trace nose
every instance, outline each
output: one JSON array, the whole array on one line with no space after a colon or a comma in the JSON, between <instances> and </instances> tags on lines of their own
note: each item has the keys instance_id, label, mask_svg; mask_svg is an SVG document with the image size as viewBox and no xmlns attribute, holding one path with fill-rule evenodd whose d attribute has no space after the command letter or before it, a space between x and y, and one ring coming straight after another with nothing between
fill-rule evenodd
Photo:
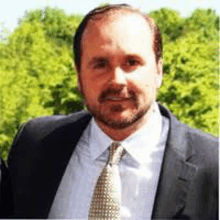
<instances>
[{"instance_id":1,"label":"nose","mask_svg":"<svg viewBox=\"0 0 220 220\"><path fill-rule=\"evenodd\" d=\"M111 80L111 84L114 85L119 85L123 86L126 85L127 81L127 75L125 71L119 67L115 68L113 71L112 69Z\"/></svg>"}]
</instances>

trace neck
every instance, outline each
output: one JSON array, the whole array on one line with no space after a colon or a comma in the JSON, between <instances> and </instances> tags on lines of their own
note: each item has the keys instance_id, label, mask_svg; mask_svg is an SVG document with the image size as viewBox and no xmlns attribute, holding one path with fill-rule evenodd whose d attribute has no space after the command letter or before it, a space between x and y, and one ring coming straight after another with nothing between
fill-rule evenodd
<instances>
[{"instance_id":1,"label":"neck","mask_svg":"<svg viewBox=\"0 0 220 220\"><path fill-rule=\"evenodd\" d=\"M95 119L95 120L97 124L105 134L109 136L109 137L115 141L122 141L128 137L133 133L137 131L139 129L145 124L146 124L150 117L151 117L154 107L153 104L148 110L146 114L137 121L131 125L127 127L122 129L118 129L107 126L103 123Z\"/></svg>"}]
</instances>

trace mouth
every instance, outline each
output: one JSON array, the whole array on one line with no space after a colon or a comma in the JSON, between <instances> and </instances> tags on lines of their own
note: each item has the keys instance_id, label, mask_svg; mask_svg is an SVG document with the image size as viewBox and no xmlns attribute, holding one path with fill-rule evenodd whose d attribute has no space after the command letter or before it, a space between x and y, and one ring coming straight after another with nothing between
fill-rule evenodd
<instances>
[{"instance_id":1,"label":"mouth","mask_svg":"<svg viewBox=\"0 0 220 220\"><path fill-rule=\"evenodd\" d=\"M131 98L129 97L117 97L113 96L109 96L105 98L105 100L116 101L121 101L128 100Z\"/></svg>"},{"instance_id":2,"label":"mouth","mask_svg":"<svg viewBox=\"0 0 220 220\"><path fill-rule=\"evenodd\" d=\"M114 102L119 104L121 102L125 102L130 100L135 101L135 97L136 97L134 93L135 92L129 91L122 91L114 89L114 90L110 88L106 90L100 95L99 100L100 103L110 102Z\"/></svg>"},{"instance_id":3,"label":"mouth","mask_svg":"<svg viewBox=\"0 0 220 220\"><path fill-rule=\"evenodd\" d=\"M126 97L122 96L124 97L118 96L120 97L116 96L109 96L105 97L105 98L103 102L104 105L104 103L117 104L122 104L128 102L132 100L132 97Z\"/></svg>"}]
</instances>

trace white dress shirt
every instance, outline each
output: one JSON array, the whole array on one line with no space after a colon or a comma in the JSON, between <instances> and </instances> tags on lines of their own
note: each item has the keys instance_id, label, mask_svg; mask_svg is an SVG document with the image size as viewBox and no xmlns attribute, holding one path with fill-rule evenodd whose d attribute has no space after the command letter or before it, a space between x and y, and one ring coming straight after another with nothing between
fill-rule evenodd
<instances>
[{"instance_id":1,"label":"white dress shirt","mask_svg":"<svg viewBox=\"0 0 220 220\"><path fill-rule=\"evenodd\" d=\"M149 220L151 218L159 177L169 126L169 120L161 116L157 104L155 104L155 110L147 122L137 131L121 142L126 151L126 153L121 160L119 164L120 178L121 176L122 219L133 219L137 220L144 219ZM108 156L108 149L113 140L109 137L99 128L94 119L92 119L82 135L70 160L59 187L48 218L53 219L88 219L88 212L94 188L101 172L106 163Z\"/></svg>"}]
</instances>

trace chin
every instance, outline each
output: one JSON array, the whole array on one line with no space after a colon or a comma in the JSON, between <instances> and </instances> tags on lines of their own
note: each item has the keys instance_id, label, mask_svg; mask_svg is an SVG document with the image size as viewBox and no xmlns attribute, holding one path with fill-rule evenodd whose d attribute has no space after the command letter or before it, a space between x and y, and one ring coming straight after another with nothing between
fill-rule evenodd
<instances>
[{"instance_id":1,"label":"chin","mask_svg":"<svg viewBox=\"0 0 220 220\"><path fill-rule=\"evenodd\" d=\"M106 126L114 129L118 129L118 130L127 128L133 125L143 118L147 111L147 109L144 109L139 111L131 110L126 110L119 112L120 111L115 111L107 114L103 114L97 115L97 114L94 116L96 119L97 120Z\"/></svg>"},{"instance_id":2,"label":"chin","mask_svg":"<svg viewBox=\"0 0 220 220\"><path fill-rule=\"evenodd\" d=\"M118 104L116 104L108 106L104 105L98 106L88 105L88 109L89 111L97 121L106 126L115 129L124 129L129 127L133 125L142 119L148 111L151 105L134 105L130 106Z\"/></svg>"}]
</instances>

